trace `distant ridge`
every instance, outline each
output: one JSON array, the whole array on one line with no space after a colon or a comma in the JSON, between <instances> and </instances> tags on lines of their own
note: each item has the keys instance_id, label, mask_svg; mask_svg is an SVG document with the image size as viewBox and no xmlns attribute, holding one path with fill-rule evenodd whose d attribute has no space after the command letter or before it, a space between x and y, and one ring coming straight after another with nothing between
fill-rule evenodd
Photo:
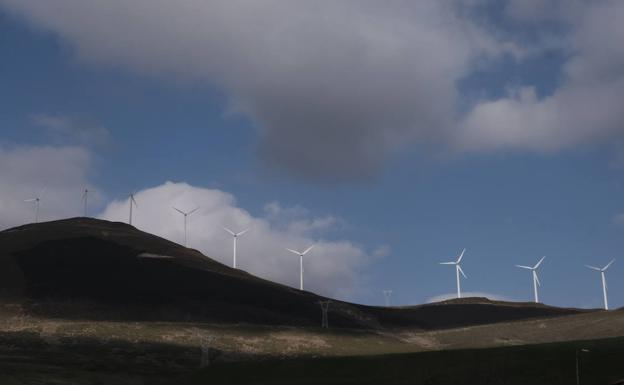
<instances>
[{"instance_id":1,"label":"distant ridge","mask_svg":"<svg viewBox=\"0 0 624 385\"><path fill-rule=\"evenodd\" d=\"M87 218L73 218L63 220L25 225L0 232L0 295L7 301L19 302L31 313L51 317L146 320L193 321L301 326L318 326L320 322L319 296L259 278L240 270L230 268L194 250L137 229L124 223ZM462 298L437 303L406 307L382 307L359 305L333 300L329 316L332 327L375 329L394 328L437 329L534 318L577 314L586 310L557 308L540 304L491 301L485 298Z\"/></svg>"}]
</instances>

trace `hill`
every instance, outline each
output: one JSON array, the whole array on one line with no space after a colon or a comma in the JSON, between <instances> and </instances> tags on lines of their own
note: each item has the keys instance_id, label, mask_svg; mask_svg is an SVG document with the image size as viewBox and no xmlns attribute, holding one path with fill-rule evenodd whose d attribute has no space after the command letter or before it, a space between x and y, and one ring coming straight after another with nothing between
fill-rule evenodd
<instances>
[{"instance_id":1,"label":"hill","mask_svg":"<svg viewBox=\"0 0 624 385\"><path fill-rule=\"evenodd\" d=\"M466 298L408 307L374 307L332 300L329 317L330 329L321 329L319 301L325 298L262 279L216 262L203 254L124 224L83 218L20 226L0 233L0 384L83 384L206 383L220 384L287 383L341 384L352 383L493 383L568 383L569 355L580 346L591 346L601 352L600 380L624 377L618 370L622 339L600 340L624 335L624 310L607 312L557 308L540 304L491 301L484 298ZM536 359L540 363L532 373L523 369ZM209 362L211 367L197 370Z\"/></svg>"},{"instance_id":2,"label":"hill","mask_svg":"<svg viewBox=\"0 0 624 385\"><path fill-rule=\"evenodd\" d=\"M0 232L0 294L5 302L18 302L30 314L42 316L102 320L196 321L218 323L237 323L267 325L316 326L321 321L318 301L326 298L259 278L240 270L230 268L194 250L142 231L126 224L87 218L75 218L65 220L25 225ZM373 307L332 300L330 314L332 327L363 329L408 328L437 329L523 319L578 314L582 310L557 308L539 304L499 302L480 298L472 298L408 307Z\"/></svg>"}]
</instances>

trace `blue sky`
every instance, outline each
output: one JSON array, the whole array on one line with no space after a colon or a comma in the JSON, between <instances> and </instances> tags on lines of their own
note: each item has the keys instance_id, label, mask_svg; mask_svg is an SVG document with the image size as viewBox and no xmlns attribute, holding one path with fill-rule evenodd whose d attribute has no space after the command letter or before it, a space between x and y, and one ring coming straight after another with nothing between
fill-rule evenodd
<instances>
[{"instance_id":1,"label":"blue sky","mask_svg":"<svg viewBox=\"0 0 624 385\"><path fill-rule=\"evenodd\" d=\"M246 63L249 36L233 37L247 26L184 33L184 22L173 35L140 36L167 6L135 2L155 15L135 19L139 27L123 31L127 40L139 45L137 56L112 31L114 24L88 24L93 12L71 1L55 0L56 7L65 10L62 16L32 1L17 2L0 0L0 147L9 161L17 148L78 148L89 158L82 178L52 189L60 195L89 183L99 194L92 210L109 219L122 210L128 192L167 189L165 181L184 182L197 188L220 191L237 198L228 204L270 224L275 239L322 240L330 251L347 241L358 257L340 265L344 275L324 274L320 266L310 288L335 287L333 294L361 303L383 303L382 289L392 289L394 304L412 304L455 291L453 270L437 263L453 259L462 248L466 247L464 290L519 300L531 300L530 275L513 264L534 264L543 254L547 257L540 272L542 301L559 306L600 307L601 295L598 276L583 265L604 265L612 258L618 259L608 273L611 307L624 306L621 282L624 221L618 220L622 205L621 114L601 98L624 96L620 86L624 71L605 69L601 57L623 58L622 46L595 40L605 11L576 1L579 12L563 11L559 1L542 1L542 19L511 0L501 9L468 5L396 14L402 4L391 4L377 22L381 25L395 19L418 32L431 27L419 14L428 12L444 21L448 17L476 40L461 41L453 27L441 42L449 48L401 44L415 36L391 29L393 40L381 33L363 49L366 59L352 59L362 54L342 32L352 21L345 11L344 23L332 24L332 17L305 20L310 30L293 32L292 42L299 44L294 54L283 40L255 63ZM312 44L324 21L340 38L336 47ZM378 6L344 2L344 8L357 7L357 13L378 15ZM103 20L123 1L94 5ZM23 213L6 212L3 228L20 223ZM206 33L206 46L188 47L175 39L185 35L195 46ZM301 17L296 5L283 6L284 17ZM279 201L280 219L273 218L266 204ZM308 50L327 55L319 64L308 60ZM623 8L612 1L600 5L616 15ZM73 209L58 209L50 218L71 215ZM416 71L397 63L403 59L416 62ZM354 60L364 68L341 73ZM308 230L291 230L301 220L310 225ZM312 225L315 219L330 219L331 225ZM380 63L367 57L373 53L386 56ZM349 280L347 287L323 279ZM15 177L7 162L5 180ZM211 244L197 244L202 251L211 252ZM335 256L329 253L315 256L329 261ZM183 47L166 51L172 41ZM41 178L66 180L49 173ZM40 182L28 179L23 185L33 186ZM301 55L307 60L297 63L293 55ZM168 237L166 228L152 231ZM162 39L153 49L147 42ZM608 77L603 84L588 81Z\"/></svg>"}]
</instances>

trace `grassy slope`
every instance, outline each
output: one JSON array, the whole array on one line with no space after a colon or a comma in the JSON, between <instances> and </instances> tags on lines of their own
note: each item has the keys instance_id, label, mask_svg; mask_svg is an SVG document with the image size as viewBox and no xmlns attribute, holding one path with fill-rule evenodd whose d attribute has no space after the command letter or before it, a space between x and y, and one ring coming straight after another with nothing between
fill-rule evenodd
<instances>
[{"instance_id":1,"label":"grassy slope","mask_svg":"<svg viewBox=\"0 0 624 385\"><path fill-rule=\"evenodd\" d=\"M257 383L278 383L280 376L293 377L296 384L306 384L299 376L309 371L312 383L359 383L441 383L448 384L459 383L446 375L460 376L466 373L484 383L498 384L523 382L500 382L503 372L525 380L535 375L520 369L524 365L535 364L537 372L550 376L564 372L573 346L589 346L596 350L596 358L605 355L609 379L623 374L615 370L624 366L613 357L624 357L624 339L602 339L609 336L622 336L624 332L624 311L602 312L554 318L469 327L440 331L404 331L377 333L354 330L273 327L248 325L222 325L191 323L135 322L115 322L37 319L5 311L5 317L0 317L0 384L123 384L158 383L197 370L201 360L200 341L206 337L212 337L210 356L214 368L178 383L184 384L201 383L200 378L207 375L212 383L252 384ZM563 377L544 377L543 382L524 382L528 384L563 383ZM463 365L467 362L474 363L478 369L475 373ZM543 345L535 343L564 340L568 342L551 345ZM532 345L499 348L507 344L536 344ZM481 350L457 350L475 347L489 347ZM443 380L439 382L426 382L429 377ZM253 382L253 378L266 378L264 382ZM569 342L585 338L586 342Z\"/></svg>"},{"instance_id":2,"label":"grassy slope","mask_svg":"<svg viewBox=\"0 0 624 385\"><path fill-rule=\"evenodd\" d=\"M346 357L273 361L216 365L202 370L192 375L176 379L170 384L255 385L265 384L356 385L391 385L441 384L538 385L575 384L575 356L577 349L586 348L592 350L581 357L581 384L586 385L610 384L624 377L624 338L612 339L471 350L455 350L409 354L359 357Z\"/></svg>"}]
</instances>

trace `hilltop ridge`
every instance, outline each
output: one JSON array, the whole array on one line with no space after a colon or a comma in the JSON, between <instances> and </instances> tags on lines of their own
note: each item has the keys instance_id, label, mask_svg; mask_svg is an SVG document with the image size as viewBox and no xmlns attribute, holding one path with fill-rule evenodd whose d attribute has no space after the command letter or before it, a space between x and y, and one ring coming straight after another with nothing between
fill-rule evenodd
<instances>
[{"instance_id":1,"label":"hilltop ridge","mask_svg":"<svg viewBox=\"0 0 624 385\"><path fill-rule=\"evenodd\" d=\"M20 226L0 232L0 295L6 299L23 303L30 312L44 316L134 320L194 321L300 326L318 326L320 319L319 301L324 297L259 278L241 270L230 268L199 252L137 229L127 224L88 218L74 218ZM333 327L366 329L403 328L434 329L582 313L580 309L563 309L540 304L493 301L483 298L463 298L436 303L404 307L384 307L360 305L334 300L330 309Z\"/></svg>"}]
</instances>

